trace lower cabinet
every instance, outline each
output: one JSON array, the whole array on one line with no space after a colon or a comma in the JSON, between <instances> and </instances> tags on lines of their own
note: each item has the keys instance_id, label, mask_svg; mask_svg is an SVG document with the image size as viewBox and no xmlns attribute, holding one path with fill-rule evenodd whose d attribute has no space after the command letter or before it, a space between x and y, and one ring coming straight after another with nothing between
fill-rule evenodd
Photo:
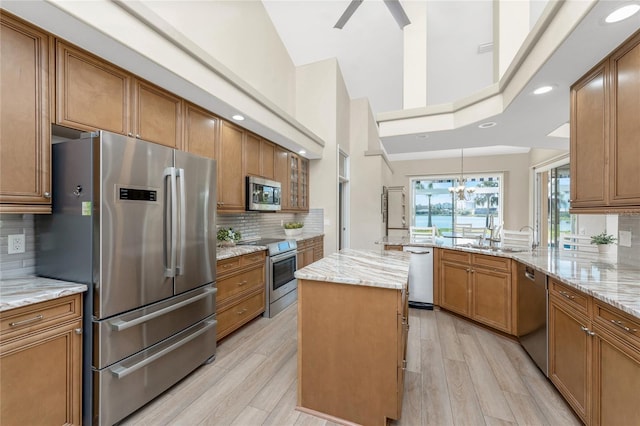
<instances>
[{"instance_id":1,"label":"lower cabinet","mask_svg":"<svg viewBox=\"0 0 640 426\"><path fill-rule=\"evenodd\" d=\"M351 424L374 425L387 425L389 419L399 419L402 412L408 321L407 287L401 290L309 280L298 280L298 403L299 409L330 420L335 423L338 418Z\"/></svg>"},{"instance_id":2,"label":"lower cabinet","mask_svg":"<svg viewBox=\"0 0 640 426\"><path fill-rule=\"evenodd\" d=\"M311 238L297 241L298 250L297 261L297 269L300 269L310 264L323 258L324 256L324 252L323 235Z\"/></svg>"},{"instance_id":3,"label":"lower cabinet","mask_svg":"<svg viewBox=\"0 0 640 426\"><path fill-rule=\"evenodd\" d=\"M583 421L589 425L623 425L640 424L640 405L637 398L640 393L640 320L583 293L549 279L549 377L554 384Z\"/></svg>"},{"instance_id":4,"label":"lower cabinet","mask_svg":"<svg viewBox=\"0 0 640 426\"><path fill-rule=\"evenodd\" d=\"M218 321L216 339L220 340L261 314L265 311L266 295L265 278L266 264L265 250L217 261L217 287L218 291L216 302L217 321Z\"/></svg>"},{"instance_id":5,"label":"lower cabinet","mask_svg":"<svg viewBox=\"0 0 640 426\"><path fill-rule=\"evenodd\" d=\"M0 412L0 425L20 425L43 424L81 424L81 358L82 336L82 307L81 294L61 298L13 309L0 313L0 393L1 397Z\"/></svg>"},{"instance_id":6,"label":"lower cabinet","mask_svg":"<svg viewBox=\"0 0 640 426\"><path fill-rule=\"evenodd\" d=\"M515 315L513 298L515 294L512 288L512 259L493 256L450 250L442 250L439 255L439 292L440 306L444 308L507 333L513 333L514 315Z\"/></svg>"}]
</instances>

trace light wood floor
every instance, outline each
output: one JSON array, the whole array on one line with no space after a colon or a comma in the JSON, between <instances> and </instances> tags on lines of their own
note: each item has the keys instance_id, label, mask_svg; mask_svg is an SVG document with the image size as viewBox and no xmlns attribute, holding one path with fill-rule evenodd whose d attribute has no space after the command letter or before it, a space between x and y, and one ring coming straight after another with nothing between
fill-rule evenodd
<instances>
[{"instance_id":1,"label":"light wood floor","mask_svg":"<svg viewBox=\"0 0 640 426\"><path fill-rule=\"evenodd\" d=\"M411 310L403 412L401 420L391 424L398 426L411 425L577 425L581 424L550 382L546 379L516 342L442 311ZM122 425L323 425L334 424L296 410L296 304L272 319L258 318L220 343L214 363L203 366L155 400L123 421Z\"/></svg>"}]
</instances>

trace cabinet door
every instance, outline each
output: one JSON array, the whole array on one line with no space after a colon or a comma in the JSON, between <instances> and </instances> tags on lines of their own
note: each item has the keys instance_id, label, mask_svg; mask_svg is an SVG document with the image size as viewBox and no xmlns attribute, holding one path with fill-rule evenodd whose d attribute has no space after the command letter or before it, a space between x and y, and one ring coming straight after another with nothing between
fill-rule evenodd
<instances>
[{"instance_id":1,"label":"cabinet door","mask_svg":"<svg viewBox=\"0 0 640 426\"><path fill-rule=\"evenodd\" d=\"M617 338L600 327L596 325L593 351L594 359L593 408L592 425L640 425L640 405L637 400L640 393L640 349Z\"/></svg>"},{"instance_id":2,"label":"cabinet door","mask_svg":"<svg viewBox=\"0 0 640 426\"><path fill-rule=\"evenodd\" d=\"M247 175L262 176L261 157L261 142L260 138L250 133L246 133L244 143L245 160L244 163L244 174Z\"/></svg>"},{"instance_id":3,"label":"cabinet door","mask_svg":"<svg viewBox=\"0 0 640 426\"><path fill-rule=\"evenodd\" d=\"M549 303L549 377L583 421L588 424L591 404L591 387L590 383L591 371L591 348L592 340L587 331L590 324L588 319L552 297Z\"/></svg>"},{"instance_id":4,"label":"cabinet door","mask_svg":"<svg viewBox=\"0 0 640 426\"><path fill-rule=\"evenodd\" d=\"M34 29L21 21L2 13L0 17L0 201L0 212L29 213L47 213L51 212L50 155L51 150L49 92L49 69L50 64L48 35Z\"/></svg>"},{"instance_id":5,"label":"cabinet door","mask_svg":"<svg viewBox=\"0 0 640 426\"><path fill-rule=\"evenodd\" d=\"M244 157L243 150L244 131L241 129L225 121L221 121L221 136L217 158L218 178L217 186L218 198L218 210L235 211L245 211L245 182L242 165Z\"/></svg>"},{"instance_id":6,"label":"cabinet door","mask_svg":"<svg viewBox=\"0 0 640 426\"><path fill-rule=\"evenodd\" d=\"M276 146L274 156L275 167L274 176L274 180L275 180L281 183L281 208L285 211L290 209L289 201L290 200L289 193L289 174L288 151Z\"/></svg>"},{"instance_id":7,"label":"cabinet door","mask_svg":"<svg viewBox=\"0 0 640 426\"><path fill-rule=\"evenodd\" d=\"M129 98L131 79L129 74L85 52L58 41L56 47L56 123L61 125L78 129L91 131L100 129L122 134L129 134Z\"/></svg>"},{"instance_id":8,"label":"cabinet door","mask_svg":"<svg viewBox=\"0 0 640 426\"><path fill-rule=\"evenodd\" d=\"M512 333L511 326L512 309L511 298L512 293L511 284L511 274L489 269L473 267L472 272L472 319L488 325L494 328L508 333Z\"/></svg>"},{"instance_id":9,"label":"cabinet door","mask_svg":"<svg viewBox=\"0 0 640 426\"><path fill-rule=\"evenodd\" d=\"M75 331L81 329L81 321L77 321L43 331L2 345L0 364L0 392L2 399L0 406L0 425L21 425L44 424L56 425L81 423L81 335Z\"/></svg>"},{"instance_id":10,"label":"cabinet door","mask_svg":"<svg viewBox=\"0 0 640 426\"><path fill-rule=\"evenodd\" d=\"M185 124L184 147L185 151L208 158L215 159L218 136L219 119L215 116L207 111L194 105L186 103L185 108Z\"/></svg>"},{"instance_id":11,"label":"cabinet door","mask_svg":"<svg viewBox=\"0 0 640 426\"><path fill-rule=\"evenodd\" d=\"M639 118L640 104L640 33L619 49L611 58L610 66L611 78L611 98L610 149L609 153L610 163L610 188L609 197L611 205L627 205L640 206L640 172L637 167L640 159L640 122Z\"/></svg>"},{"instance_id":12,"label":"cabinet door","mask_svg":"<svg viewBox=\"0 0 640 426\"><path fill-rule=\"evenodd\" d=\"M137 138L175 148L182 149L182 99L151 84L140 80L136 80L132 103L133 107L132 122L133 134Z\"/></svg>"},{"instance_id":13,"label":"cabinet door","mask_svg":"<svg viewBox=\"0 0 640 426\"><path fill-rule=\"evenodd\" d=\"M261 140L261 154L262 176L268 179L275 180L275 146L274 144L264 140Z\"/></svg>"},{"instance_id":14,"label":"cabinet door","mask_svg":"<svg viewBox=\"0 0 640 426\"><path fill-rule=\"evenodd\" d=\"M457 313L470 317L470 286L469 279L470 269L469 265L445 262L442 261L440 270L441 276L441 289L440 294L442 307Z\"/></svg>"},{"instance_id":15,"label":"cabinet door","mask_svg":"<svg viewBox=\"0 0 640 426\"><path fill-rule=\"evenodd\" d=\"M289 152L289 210L299 210L299 180L300 176L299 169L299 157L295 154Z\"/></svg>"},{"instance_id":16,"label":"cabinet door","mask_svg":"<svg viewBox=\"0 0 640 426\"><path fill-rule=\"evenodd\" d=\"M608 194L608 167L607 160L609 145L609 106L608 91L606 85L606 77L608 73L608 62L604 62L590 73L577 82L571 89L571 109L570 164L571 180L570 184L571 200L571 208L602 206L606 205Z\"/></svg>"},{"instance_id":17,"label":"cabinet door","mask_svg":"<svg viewBox=\"0 0 640 426\"><path fill-rule=\"evenodd\" d=\"M309 211L309 160L301 157L299 157L299 202L298 206L300 210Z\"/></svg>"}]
</instances>

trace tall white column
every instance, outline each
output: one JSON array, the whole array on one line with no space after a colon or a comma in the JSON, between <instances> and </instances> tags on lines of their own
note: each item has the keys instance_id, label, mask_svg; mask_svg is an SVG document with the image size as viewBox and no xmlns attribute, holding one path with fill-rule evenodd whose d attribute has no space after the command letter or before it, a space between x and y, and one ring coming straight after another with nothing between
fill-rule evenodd
<instances>
[{"instance_id":1,"label":"tall white column","mask_svg":"<svg viewBox=\"0 0 640 426\"><path fill-rule=\"evenodd\" d=\"M402 4L411 22L411 24L404 27L404 38L403 101L403 109L422 107L426 106L427 94L427 11L427 1L405 1Z\"/></svg>"}]
</instances>

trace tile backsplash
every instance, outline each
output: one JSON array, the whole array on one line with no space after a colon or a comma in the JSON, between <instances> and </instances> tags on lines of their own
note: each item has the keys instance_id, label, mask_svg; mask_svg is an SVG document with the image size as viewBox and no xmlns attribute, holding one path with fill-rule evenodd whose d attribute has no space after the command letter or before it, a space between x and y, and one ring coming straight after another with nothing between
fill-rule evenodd
<instances>
[{"instance_id":1,"label":"tile backsplash","mask_svg":"<svg viewBox=\"0 0 640 426\"><path fill-rule=\"evenodd\" d=\"M640 215L620 215L618 218L618 231L630 231L632 236L631 239L631 247L625 247L618 245L618 262L625 265L638 266L640 259Z\"/></svg>"},{"instance_id":2,"label":"tile backsplash","mask_svg":"<svg viewBox=\"0 0 640 426\"><path fill-rule=\"evenodd\" d=\"M35 249L36 245L35 224L34 216L29 214L0 214L0 279L4 279L9 278L35 274ZM8 254L8 235L25 234L25 253Z\"/></svg>"},{"instance_id":3,"label":"tile backsplash","mask_svg":"<svg viewBox=\"0 0 640 426\"><path fill-rule=\"evenodd\" d=\"M242 236L242 240L249 240L272 236L279 236L284 234L282 224L288 222L303 222L305 231L311 233L324 233L324 214L323 209L310 209L308 213L270 213L248 212L233 214L218 214L216 221L218 227L232 228L240 232Z\"/></svg>"}]
</instances>

